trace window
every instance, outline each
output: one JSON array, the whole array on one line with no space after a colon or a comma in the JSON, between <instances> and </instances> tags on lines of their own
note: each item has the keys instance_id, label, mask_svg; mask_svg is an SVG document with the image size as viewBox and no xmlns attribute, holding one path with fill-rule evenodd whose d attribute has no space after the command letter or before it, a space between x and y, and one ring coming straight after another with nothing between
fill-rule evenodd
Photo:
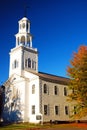
<instances>
[{"instance_id":1,"label":"window","mask_svg":"<svg viewBox=\"0 0 87 130\"><path fill-rule=\"evenodd\" d=\"M32 60L32 69L36 70L36 62Z\"/></svg>"},{"instance_id":2,"label":"window","mask_svg":"<svg viewBox=\"0 0 87 130\"><path fill-rule=\"evenodd\" d=\"M14 64L14 68L18 67L17 66L17 61L15 59Z\"/></svg>"},{"instance_id":3,"label":"window","mask_svg":"<svg viewBox=\"0 0 87 130\"><path fill-rule=\"evenodd\" d=\"M57 95L58 95L58 90L57 86L54 86L54 94Z\"/></svg>"},{"instance_id":4,"label":"window","mask_svg":"<svg viewBox=\"0 0 87 130\"><path fill-rule=\"evenodd\" d=\"M69 107L67 106L65 106L65 115L68 115L69 113Z\"/></svg>"},{"instance_id":5,"label":"window","mask_svg":"<svg viewBox=\"0 0 87 130\"><path fill-rule=\"evenodd\" d=\"M35 94L35 84L33 84L32 87L32 94Z\"/></svg>"},{"instance_id":6,"label":"window","mask_svg":"<svg viewBox=\"0 0 87 130\"><path fill-rule=\"evenodd\" d=\"M31 61L29 57L28 60L28 67L31 68Z\"/></svg>"},{"instance_id":7,"label":"window","mask_svg":"<svg viewBox=\"0 0 87 130\"><path fill-rule=\"evenodd\" d=\"M48 106L46 105L44 105L44 115L47 115L48 113Z\"/></svg>"},{"instance_id":8,"label":"window","mask_svg":"<svg viewBox=\"0 0 87 130\"><path fill-rule=\"evenodd\" d=\"M55 106L55 115L59 115L59 106Z\"/></svg>"},{"instance_id":9,"label":"window","mask_svg":"<svg viewBox=\"0 0 87 130\"><path fill-rule=\"evenodd\" d=\"M33 105L32 108L32 114L35 114L35 105Z\"/></svg>"},{"instance_id":10,"label":"window","mask_svg":"<svg viewBox=\"0 0 87 130\"><path fill-rule=\"evenodd\" d=\"M18 67L18 61L16 60L14 60L14 64L13 62L12 67L13 69Z\"/></svg>"},{"instance_id":11,"label":"window","mask_svg":"<svg viewBox=\"0 0 87 130\"><path fill-rule=\"evenodd\" d=\"M65 86L64 89L64 96L67 96L67 90Z\"/></svg>"},{"instance_id":12,"label":"window","mask_svg":"<svg viewBox=\"0 0 87 130\"><path fill-rule=\"evenodd\" d=\"M25 36L22 36L21 38L21 42L24 46L25 44Z\"/></svg>"},{"instance_id":13,"label":"window","mask_svg":"<svg viewBox=\"0 0 87 130\"><path fill-rule=\"evenodd\" d=\"M46 95L47 91L47 86L48 85L44 84L44 92Z\"/></svg>"}]
</instances>

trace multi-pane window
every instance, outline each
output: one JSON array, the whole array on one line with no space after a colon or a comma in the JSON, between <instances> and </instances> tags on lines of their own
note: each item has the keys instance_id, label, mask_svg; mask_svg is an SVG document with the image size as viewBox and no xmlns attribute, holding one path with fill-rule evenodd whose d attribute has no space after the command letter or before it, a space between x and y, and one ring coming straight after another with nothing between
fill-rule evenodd
<instances>
[{"instance_id":1,"label":"multi-pane window","mask_svg":"<svg viewBox=\"0 0 87 130\"><path fill-rule=\"evenodd\" d=\"M28 68L31 68L31 60L32 59L28 58Z\"/></svg>"},{"instance_id":2,"label":"multi-pane window","mask_svg":"<svg viewBox=\"0 0 87 130\"><path fill-rule=\"evenodd\" d=\"M64 96L67 96L67 89L68 88L64 87Z\"/></svg>"},{"instance_id":3,"label":"multi-pane window","mask_svg":"<svg viewBox=\"0 0 87 130\"><path fill-rule=\"evenodd\" d=\"M32 94L35 94L35 84L33 84L32 87Z\"/></svg>"},{"instance_id":4,"label":"multi-pane window","mask_svg":"<svg viewBox=\"0 0 87 130\"><path fill-rule=\"evenodd\" d=\"M65 115L68 115L69 113L69 107L67 106L65 106Z\"/></svg>"},{"instance_id":5,"label":"multi-pane window","mask_svg":"<svg viewBox=\"0 0 87 130\"><path fill-rule=\"evenodd\" d=\"M48 85L44 84L43 88L45 95L47 92L47 86Z\"/></svg>"},{"instance_id":6,"label":"multi-pane window","mask_svg":"<svg viewBox=\"0 0 87 130\"><path fill-rule=\"evenodd\" d=\"M46 105L44 105L44 115L47 115L48 113L48 106Z\"/></svg>"},{"instance_id":7,"label":"multi-pane window","mask_svg":"<svg viewBox=\"0 0 87 130\"><path fill-rule=\"evenodd\" d=\"M58 87L56 86L54 86L54 94L57 95L58 95Z\"/></svg>"},{"instance_id":8,"label":"multi-pane window","mask_svg":"<svg viewBox=\"0 0 87 130\"><path fill-rule=\"evenodd\" d=\"M35 105L33 105L32 108L32 114L35 114Z\"/></svg>"},{"instance_id":9,"label":"multi-pane window","mask_svg":"<svg viewBox=\"0 0 87 130\"><path fill-rule=\"evenodd\" d=\"M55 106L55 115L59 115L59 106Z\"/></svg>"}]
</instances>

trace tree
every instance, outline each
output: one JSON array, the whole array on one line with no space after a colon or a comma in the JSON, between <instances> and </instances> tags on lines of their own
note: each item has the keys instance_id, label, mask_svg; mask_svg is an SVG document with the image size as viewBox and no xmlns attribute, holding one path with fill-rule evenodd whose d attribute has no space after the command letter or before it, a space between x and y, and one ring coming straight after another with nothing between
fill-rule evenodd
<instances>
[{"instance_id":1,"label":"tree","mask_svg":"<svg viewBox=\"0 0 87 130\"><path fill-rule=\"evenodd\" d=\"M74 110L73 108L74 113L73 117L76 119L86 116L87 116L87 46L80 46L78 51L76 54L76 51L73 55L73 57L70 62L70 64L72 65L68 66L67 71L68 76L70 77L69 88L71 90L69 96L68 94L69 100L69 101L73 102L74 106Z\"/></svg>"}]
</instances>

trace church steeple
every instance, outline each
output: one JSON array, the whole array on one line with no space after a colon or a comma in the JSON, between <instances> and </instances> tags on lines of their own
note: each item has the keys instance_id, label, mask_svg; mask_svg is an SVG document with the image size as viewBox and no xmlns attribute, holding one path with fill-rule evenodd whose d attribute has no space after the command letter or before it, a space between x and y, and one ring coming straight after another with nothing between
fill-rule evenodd
<instances>
[{"instance_id":1,"label":"church steeple","mask_svg":"<svg viewBox=\"0 0 87 130\"><path fill-rule=\"evenodd\" d=\"M30 21L25 17L23 18L18 22L19 24L19 30L17 34L15 35L16 37L16 47L22 44L22 45L32 48L32 35L30 33Z\"/></svg>"},{"instance_id":2,"label":"church steeple","mask_svg":"<svg viewBox=\"0 0 87 130\"><path fill-rule=\"evenodd\" d=\"M11 49L10 56L10 67L9 76L10 76L15 73L21 75L24 70L34 72L38 72L38 53L37 48L33 48L32 45L32 36L30 32L30 21L25 17L24 17L18 22L19 24L18 29L18 33L14 36L16 36L16 44L15 48Z\"/></svg>"}]
</instances>

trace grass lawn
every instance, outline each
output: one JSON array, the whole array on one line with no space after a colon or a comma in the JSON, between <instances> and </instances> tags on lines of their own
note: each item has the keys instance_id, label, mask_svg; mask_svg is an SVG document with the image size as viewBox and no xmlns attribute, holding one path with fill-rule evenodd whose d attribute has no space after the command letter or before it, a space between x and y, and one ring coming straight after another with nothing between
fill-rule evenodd
<instances>
[{"instance_id":1,"label":"grass lawn","mask_svg":"<svg viewBox=\"0 0 87 130\"><path fill-rule=\"evenodd\" d=\"M37 125L26 123L23 123L19 124L13 124L1 127L0 126L0 130L37 130L51 128L73 128L71 127L76 128L87 128L87 124L79 123L63 124L55 124L57 125L51 124L53 125L47 124L41 125Z\"/></svg>"}]
</instances>

